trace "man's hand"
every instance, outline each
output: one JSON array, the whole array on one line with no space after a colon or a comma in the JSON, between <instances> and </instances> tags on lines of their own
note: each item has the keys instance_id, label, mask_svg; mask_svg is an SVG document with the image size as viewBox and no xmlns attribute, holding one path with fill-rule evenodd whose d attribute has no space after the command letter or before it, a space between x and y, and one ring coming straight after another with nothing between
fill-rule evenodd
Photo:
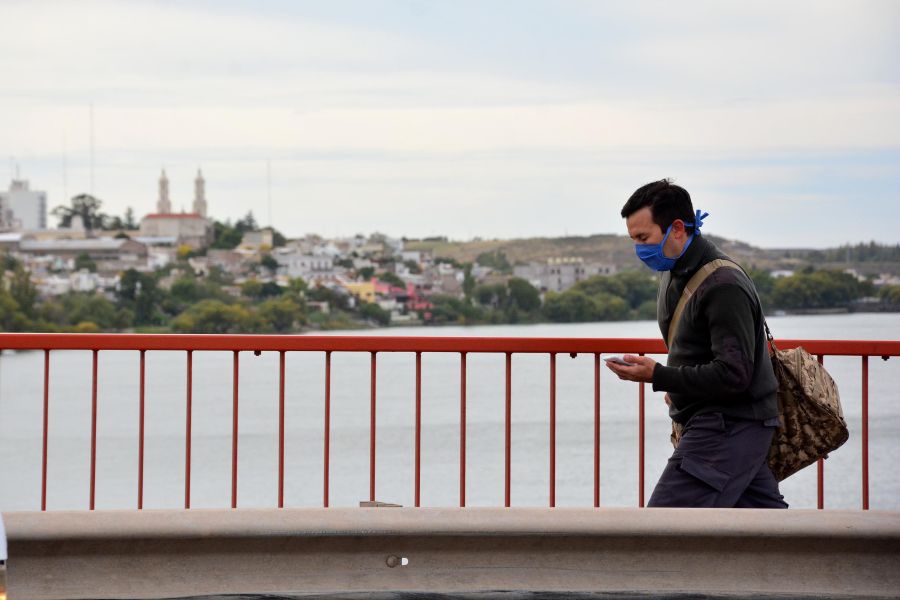
<instances>
[{"instance_id":1,"label":"man's hand","mask_svg":"<svg viewBox=\"0 0 900 600\"><path fill-rule=\"evenodd\" d=\"M624 380L640 382L652 382L654 368L657 362L649 357L633 355L626 355L622 357L626 362L633 363L632 367L610 362L606 363L609 369L613 371L620 379Z\"/></svg>"}]
</instances>

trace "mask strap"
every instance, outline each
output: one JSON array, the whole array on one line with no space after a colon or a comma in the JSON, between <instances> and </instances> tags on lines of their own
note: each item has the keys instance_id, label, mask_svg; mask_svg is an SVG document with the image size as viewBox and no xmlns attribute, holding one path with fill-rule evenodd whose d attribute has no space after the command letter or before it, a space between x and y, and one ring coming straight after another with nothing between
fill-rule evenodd
<instances>
[{"instance_id":1,"label":"mask strap","mask_svg":"<svg viewBox=\"0 0 900 600\"><path fill-rule=\"evenodd\" d=\"M695 214L695 230L699 230L702 227L704 219L709 216L709 213L698 209Z\"/></svg>"},{"instance_id":2,"label":"mask strap","mask_svg":"<svg viewBox=\"0 0 900 600\"><path fill-rule=\"evenodd\" d=\"M685 227L694 227L694 230L691 235L692 238L699 233L699 229L702 227L704 219L709 216L709 213L698 209L695 213L695 220L693 223L689 222L684 222ZM673 225L670 225L663 239L660 243L660 248L667 241Z\"/></svg>"},{"instance_id":3,"label":"mask strap","mask_svg":"<svg viewBox=\"0 0 900 600\"><path fill-rule=\"evenodd\" d=\"M693 236L699 233L699 229L702 227L704 219L710 214L701 210L696 210L695 215L695 222L684 222L685 227L693 227L694 229L691 235Z\"/></svg>"},{"instance_id":4,"label":"mask strap","mask_svg":"<svg viewBox=\"0 0 900 600\"><path fill-rule=\"evenodd\" d=\"M677 258L681 258L687 250L696 236L700 235L699 229L702 227L703 221L709 214L698 209L695 214L695 223L685 223L685 226L695 226L686 244Z\"/></svg>"}]
</instances>

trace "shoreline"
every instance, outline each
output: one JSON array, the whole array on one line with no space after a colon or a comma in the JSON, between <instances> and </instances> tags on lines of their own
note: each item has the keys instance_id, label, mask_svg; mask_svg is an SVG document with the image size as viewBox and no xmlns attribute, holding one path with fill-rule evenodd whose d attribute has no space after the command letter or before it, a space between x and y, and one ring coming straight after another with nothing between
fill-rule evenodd
<instances>
[{"instance_id":1,"label":"shoreline","mask_svg":"<svg viewBox=\"0 0 900 600\"><path fill-rule=\"evenodd\" d=\"M604 323L619 323L656 322L652 319L627 319L621 320L582 321L561 322L546 320L537 320L512 323L496 323L486 322L472 323L456 322L430 323L419 320L381 325L370 322L345 322L335 327L312 327L281 333L285 335L305 335L328 334L345 331L351 332L394 329L412 329L433 328L438 329L458 327L468 328L473 327L486 327L534 325L584 325ZM849 307L810 309L777 310L765 313L766 318L801 316L842 316L858 314L900 314L900 306L879 305L868 307ZM158 326L148 328L131 328L123 330L104 330L97 333L114 334L178 334L172 330L167 331ZM78 332L41 332L27 331L22 333L50 333L65 334ZM227 335L256 335L258 332L247 334L224 334Z\"/></svg>"}]
</instances>

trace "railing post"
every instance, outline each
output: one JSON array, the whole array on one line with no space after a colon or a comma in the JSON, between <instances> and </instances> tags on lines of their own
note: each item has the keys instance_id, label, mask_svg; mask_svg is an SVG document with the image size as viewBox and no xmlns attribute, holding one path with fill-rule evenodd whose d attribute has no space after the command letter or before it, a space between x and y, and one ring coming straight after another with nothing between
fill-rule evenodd
<instances>
[{"instance_id":1,"label":"railing post","mask_svg":"<svg viewBox=\"0 0 900 600\"><path fill-rule=\"evenodd\" d=\"M550 401L549 430L549 507L555 507L556 501L556 353L550 353Z\"/></svg>"},{"instance_id":2,"label":"railing post","mask_svg":"<svg viewBox=\"0 0 900 600\"><path fill-rule=\"evenodd\" d=\"M237 508L238 454L238 439L239 399L239 350L233 350L233 406L232 439L232 479L231 502L231 508Z\"/></svg>"},{"instance_id":3,"label":"railing post","mask_svg":"<svg viewBox=\"0 0 900 600\"><path fill-rule=\"evenodd\" d=\"M190 509L191 477L191 454L192 432L192 350L187 350L186 402L185 443L185 490L184 505L185 509Z\"/></svg>"},{"instance_id":4,"label":"railing post","mask_svg":"<svg viewBox=\"0 0 900 600\"><path fill-rule=\"evenodd\" d=\"M820 457L817 461L817 508L820 510L824 509L824 459ZM824 355L820 354L817 357L819 364L824 364Z\"/></svg>"},{"instance_id":5,"label":"railing post","mask_svg":"<svg viewBox=\"0 0 900 600\"><path fill-rule=\"evenodd\" d=\"M466 373L467 367L466 360L467 356L466 352L460 352L460 441L459 445L460 459L459 503L460 507L465 507L466 503L466 431L467 427L466 406Z\"/></svg>"},{"instance_id":6,"label":"railing post","mask_svg":"<svg viewBox=\"0 0 900 600\"><path fill-rule=\"evenodd\" d=\"M143 508L144 457L145 427L145 358L146 350L141 349L139 363L139 444L138 461L138 476L137 507L139 511Z\"/></svg>"},{"instance_id":7,"label":"railing post","mask_svg":"<svg viewBox=\"0 0 900 600\"><path fill-rule=\"evenodd\" d=\"M416 368L415 395L415 441L414 474L414 507L420 507L420 484L421 462L421 352L416 352L415 357Z\"/></svg>"},{"instance_id":8,"label":"railing post","mask_svg":"<svg viewBox=\"0 0 900 600\"><path fill-rule=\"evenodd\" d=\"M376 406L377 384L377 372L376 351L371 351L370 372L371 395L370 402L370 501L375 501L376 495Z\"/></svg>"},{"instance_id":9,"label":"railing post","mask_svg":"<svg viewBox=\"0 0 900 600\"><path fill-rule=\"evenodd\" d=\"M594 456L593 471L594 493L594 507L600 507L600 354L595 352L594 357L594 427L593 444Z\"/></svg>"},{"instance_id":10,"label":"railing post","mask_svg":"<svg viewBox=\"0 0 900 600\"><path fill-rule=\"evenodd\" d=\"M284 508L284 495L285 429L285 350L279 351L279 444L278 457L279 461L278 468L278 508Z\"/></svg>"},{"instance_id":11,"label":"railing post","mask_svg":"<svg viewBox=\"0 0 900 600\"><path fill-rule=\"evenodd\" d=\"M42 472L41 495L41 510L46 512L47 506L47 483L48 461L48 445L49 423L49 385L50 363L50 349L44 349L44 377L43 400L43 432L42 455Z\"/></svg>"},{"instance_id":12,"label":"railing post","mask_svg":"<svg viewBox=\"0 0 900 600\"><path fill-rule=\"evenodd\" d=\"M512 353L506 352L506 391L505 414L505 507L510 507L511 503L511 370L512 366L511 359Z\"/></svg>"},{"instance_id":13,"label":"railing post","mask_svg":"<svg viewBox=\"0 0 900 600\"><path fill-rule=\"evenodd\" d=\"M90 481L89 509L94 511L95 505L96 471L97 424L97 386L98 364L98 350L93 350L92 370L91 433Z\"/></svg>"},{"instance_id":14,"label":"railing post","mask_svg":"<svg viewBox=\"0 0 900 600\"><path fill-rule=\"evenodd\" d=\"M326 351L325 356L325 396L324 419L323 479L323 507L329 508L329 481L330 459L330 415L331 393L331 351Z\"/></svg>"},{"instance_id":15,"label":"railing post","mask_svg":"<svg viewBox=\"0 0 900 600\"><path fill-rule=\"evenodd\" d=\"M869 510L869 468L868 445L869 427L868 403L869 397L868 356L863 355L862 358L862 462L862 510Z\"/></svg>"}]
</instances>

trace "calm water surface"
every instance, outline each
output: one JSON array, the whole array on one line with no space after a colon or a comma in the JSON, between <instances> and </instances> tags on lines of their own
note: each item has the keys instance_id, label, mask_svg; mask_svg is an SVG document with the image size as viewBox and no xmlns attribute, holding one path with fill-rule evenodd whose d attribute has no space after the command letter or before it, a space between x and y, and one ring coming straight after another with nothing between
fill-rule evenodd
<instances>
[{"instance_id":1,"label":"calm water surface","mask_svg":"<svg viewBox=\"0 0 900 600\"><path fill-rule=\"evenodd\" d=\"M0 511L40 508L43 354L23 351L0 356ZM48 508L79 509L88 507L90 454L91 352L52 352L49 429ZM133 508L137 503L139 353L102 352L99 365L96 507ZM183 352L149 352L147 360L144 508L178 508L184 503L186 360ZM232 353L198 353L194 353L191 500L192 507L230 507L231 469ZM240 354L239 507L277 506L278 448L278 354ZM320 353L287 354L285 506L321 506L323 492L324 355ZM332 506L352 506L369 497L369 358L367 354L333 354L330 500ZM459 355L423 355L422 505L453 506L459 502ZM467 503L472 506L504 504L504 356L471 354L468 359ZM414 462L415 356L385 353L378 356L377 499L407 505L414 504ZM549 357L516 354L513 359L513 402L512 505L546 506L549 492ZM557 506L589 506L593 500L593 357L557 358ZM636 384L621 382L604 368L601 377L601 504L608 506L638 505L638 405ZM886 361L870 358L870 507L900 510L900 357ZM861 505L861 359L828 357L825 362L840 388L852 439L825 462L826 507L857 508ZM656 323L647 321L584 324L387 329L365 333L373 335L588 337L659 337ZM776 337L805 339L900 339L900 315L777 316L769 320ZM672 451L668 441L669 423L662 397L647 388L646 497ZM792 507L814 507L817 498L814 466L783 482L781 490Z\"/></svg>"}]
</instances>

